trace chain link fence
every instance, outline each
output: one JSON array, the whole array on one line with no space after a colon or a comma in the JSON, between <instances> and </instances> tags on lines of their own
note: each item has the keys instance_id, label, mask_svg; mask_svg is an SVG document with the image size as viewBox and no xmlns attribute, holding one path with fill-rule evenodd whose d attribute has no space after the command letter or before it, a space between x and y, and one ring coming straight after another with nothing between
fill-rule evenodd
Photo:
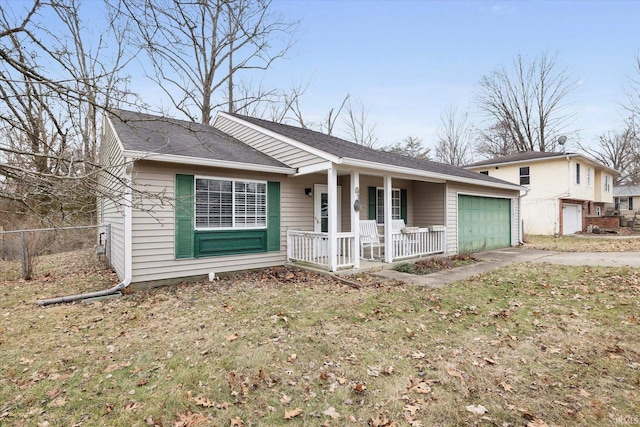
<instances>
[{"instance_id":1,"label":"chain link fence","mask_svg":"<svg viewBox=\"0 0 640 427\"><path fill-rule=\"evenodd\" d=\"M33 273L33 269L39 257L48 255L81 250L93 251L100 261L104 263L106 269L110 269L110 236L111 232L110 225L96 225L94 226L87 226L18 230L4 231L0 228L0 261L9 262L19 262L21 269L21 277L26 280L31 280Z\"/></svg>"}]
</instances>

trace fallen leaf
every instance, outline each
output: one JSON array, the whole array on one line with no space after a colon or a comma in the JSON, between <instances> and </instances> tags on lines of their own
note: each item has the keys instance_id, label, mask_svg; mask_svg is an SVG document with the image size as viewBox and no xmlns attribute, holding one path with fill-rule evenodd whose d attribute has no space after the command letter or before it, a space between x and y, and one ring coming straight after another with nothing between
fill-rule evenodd
<instances>
[{"instance_id":1,"label":"fallen leaf","mask_svg":"<svg viewBox=\"0 0 640 427\"><path fill-rule=\"evenodd\" d=\"M548 427L548 424L541 420L542 419L535 418L535 419L527 423L527 427Z\"/></svg>"},{"instance_id":2,"label":"fallen leaf","mask_svg":"<svg viewBox=\"0 0 640 427\"><path fill-rule=\"evenodd\" d=\"M465 409L470 412L477 415L484 415L487 411L487 410L484 406L480 405L467 405Z\"/></svg>"},{"instance_id":3,"label":"fallen leaf","mask_svg":"<svg viewBox=\"0 0 640 427\"><path fill-rule=\"evenodd\" d=\"M285 413L284 418L287 419L291 419L299 415L303 412L301 408L298 407L294 409L289 411L288 412L285 408Z\"/></svg>"},{"instance_id":4,"label":"fallen leaf","mask_svg":"<svg viewBox=\"0 0 640 427\"><path fill-rule=\"evenodd\" d=\"M288 405L291 401L291 398L285 394L280 398L280 402L284 405Z\"/></svg>"},{"instance_id":5,"label":"fallen leaf","mask_svg":"<svg viewBox=\"0 0 640 427\"><path fill-rule=\"evenodd\" d=\"M463 384L465 381L461 371L454 369L449 369L448 368L447 373L451 376L459 378Z\"/></svg>"},{"instance_id":6,"label":"fallen leaf","mask_svg":"<svg viewBox=\"0 0 640 427\"><path fill-rule=\"evenodd\" d=\"M502 382L501 381L500 385L505 391L509 392L513 391L513 388L509 384Z\"/></svg>"},{"instance_id":7,"label":"fallen leaf","mask_svg":"<svg viewBox=\"0 0 640 427\"><path fill-rule=\"evenodd\" d=\"M370 418L369 423L370 427L397 427L397 423L388 419L385 414L378 414L375 419L374 417Z\"/></svg>"},{"instance_id":8,"label":"fallen leaf","mask_svg":"<svg viewBox=\"0 0 640 427\"><path fill-rule=\"evenodd\" d=\"M243 420L238 417L230 419L230 427L244 427L245 424L244 424Z\"/></svg>"},{"instance_id":9,"label":"fallen leaf","mask_svg":"<svg viewBox=\"0 0 640 427\"><path fill-rule=\"evenodd\" d=\"M216 403L212 401L208 398L204 396L202 396L192 397L191 392L189 391L187 392L188 400L199 406L210 408L211 407L216 407Z\"/></svg>"},{"instance_id":10,"label":"fallen leaf","mask_svg":"<svg viewBox=\"0 0 640 427\"><path fill-rule=\"evenodd\" d=\"M239 338L237 333L234 333L226 337L226 340L231 342Z\"/></svg>"},{"instance_id":11,"label":"fallen leaf","mask_svg":"<svg viewBox=\"0 0 640 427\"><path fill-rule=\"evenodd\" d=\"M356 383L354 387L353 388L354 391L358 393L362 393L366 390L366 386L365 385L360 383Z\"/></svg>"},{"instance_id":12,"label":"fallen leaf","mask_svg":"<svg viewBox=\"0 0 640 427\"><path fill-rule=\"evenodd\" d=\"M61 407L65 406L67 402L65 398L66 397L59 397L55 399L49 404L49 406L54 407Z\"/></svg>"},{"instance_id":13,"label":"fallen leaf","mask_svg":"<svg viewBox=\"0 0 640 427\"><path fill-rule=\"evenodd\" d=\"M332 419L336 419L340 418L340 414L336 411L334 407L331 406L326 410L322 412L322 414L331 417Z\"/></svg>"}]
</instances>

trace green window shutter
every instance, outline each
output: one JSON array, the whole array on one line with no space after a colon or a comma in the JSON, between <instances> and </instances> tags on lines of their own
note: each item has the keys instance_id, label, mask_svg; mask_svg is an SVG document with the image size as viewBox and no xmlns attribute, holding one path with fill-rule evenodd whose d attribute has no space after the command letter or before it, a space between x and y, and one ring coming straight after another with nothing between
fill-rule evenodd
<instances>
[{"instance_id":1,"label":"green window shutter","mask_svg":"<svg viewBox=\"0 0 640 427\"><path fill-rule=\"evenodd\" d=\"M186 175L176 174L175 191L175 258L192 258L194 255L194 175Z\"/></svg>"},{"instance_id":2,"label":"green window shutter","mask_svg":"<svg viewBox=\"0 0 640 427\"><path fill-rule=\"evenodd\" d=\"M371 220L375 220L376 218L376 201L377 191L376 187L368 187L368 219Z\"/></svg>"},{"instance_id":3,"label":"green window shutter","mask_svg":"<svg viewBox=\"0 0 640 427\"><path fill-rule=\"evenodd\" d=\"M400 189L400 213L401 219L403 219L406 225L407 223L408 225L407 204L407 190L405 189Z\"/></svg>"},{"instance_id":4,"label":"green window shutter","mask_svg":"<svg viewBox=\"0 0 640 427\"><path fill-rule=\"evenodd\" d=\"M279 251L280 249L281 238L280 233L280 182L269 181L267 185L267 251Z\"/></svg>"}]
</instances>

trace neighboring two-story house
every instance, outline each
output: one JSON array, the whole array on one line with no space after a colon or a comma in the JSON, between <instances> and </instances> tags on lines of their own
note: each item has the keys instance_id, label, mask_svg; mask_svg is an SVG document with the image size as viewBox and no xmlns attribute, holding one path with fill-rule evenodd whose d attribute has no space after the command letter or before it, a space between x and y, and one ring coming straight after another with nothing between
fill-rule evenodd
<instances>
[{"instance_id":1,"label":"neighboring two-story house","mask_svg":"<svg viewBox=\"0 0 640 427\"><path fill-rule=\"evenodd\" d=\"M605 203L613 203L613 178L618 172L587 157L577 153L541 152L526 151L508 155L470 164L465 168L490 176L527 187L528 191L522 198L522 219L524 223L523 231L528 234L553 235L568 235L585 230L588 216L603 216Z\"/></svg>"}]
</instances>

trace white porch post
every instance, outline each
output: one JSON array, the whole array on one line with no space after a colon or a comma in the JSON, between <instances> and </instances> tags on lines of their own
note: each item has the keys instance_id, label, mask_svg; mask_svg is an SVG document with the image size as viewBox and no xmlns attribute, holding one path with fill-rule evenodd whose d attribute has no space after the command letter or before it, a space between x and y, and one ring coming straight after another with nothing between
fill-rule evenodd
<instances>
[{"instance_id":1,"label":"white porch post","mask_svg":"<svg viewBox=\"0 0 640 427\"><path fill-rule=\"evenodd\" d=\"M337 169L332 165L327 171L328 203L328 242L329 264L329 271L337 271L337 252L338 248L337 241L338 210L337 208L338 204L337 177Z\"/></svg>"},{"instance_id":2,"label":"white porch post","mask_svg":"<svg viewBox=\"0 0 640 427\"><path fill-rule=\"evenodd\" d=\"M360 204L359 176L359 172L351 172L350 180L351 206L351 230L354 236L354 244L352 249L354 269L360 268L360 243L359 210L354 209L356 202Z\"/></svg>"},{"instance_id":3,"label":"white porch post","mask_svg":"<svg viewBox=\"0 0 640 427\"><path fill-rule=\"evenodd\" d=\"M384 176L384 240L385 250L384 259L386 263L391 263L393 259L392 225L391 227L392 219L392 180L391 176Z\"/></svg>"}]
</instances>

